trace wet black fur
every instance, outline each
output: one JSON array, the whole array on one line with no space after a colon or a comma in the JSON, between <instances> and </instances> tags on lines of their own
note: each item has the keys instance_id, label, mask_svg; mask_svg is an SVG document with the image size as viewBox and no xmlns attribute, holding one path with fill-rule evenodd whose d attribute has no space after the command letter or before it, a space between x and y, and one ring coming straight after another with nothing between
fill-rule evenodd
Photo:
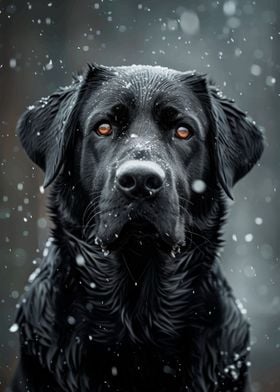
<instances>
[{"instance_id":1,"label":"wet black fur","mask_svg":"<svg viewBox=\"0 0 280 392\"><path fill-rule=\"evenodd\" d=\"M252 121L208 82L205 76L190 72L184 73L157 67L104 67L90 66L86 74L75 79L71 85L40 101L24 113L18 125L19 137L29 157L45 171L45 186L53 183L49 201L51 216L55 225L39 270L20 303L16 321L20 326L21 358L10 390L14 392L32 391L129 392L175 392L179 391L208 392L245 391L247 386L249 343L248 325L220 269L217 252L221 243L221 230L226 214L227 196L231 197L231 187L250 170L260 157L263 149L263 137ZM138 202L129 200L114 188L115 169L127 159L142 159L157 162L166 172L168 186L156 197ZM100 138L95 132L97 124L108 119L113 123L113 137ZM181 123L191 127L193 134L189 140L174 139L174 131ZM204 193L194 193L191 184L197 178L207 183ZM81 266L75 261L78 255L85 263Z\"/></svg>"}]
</instances>

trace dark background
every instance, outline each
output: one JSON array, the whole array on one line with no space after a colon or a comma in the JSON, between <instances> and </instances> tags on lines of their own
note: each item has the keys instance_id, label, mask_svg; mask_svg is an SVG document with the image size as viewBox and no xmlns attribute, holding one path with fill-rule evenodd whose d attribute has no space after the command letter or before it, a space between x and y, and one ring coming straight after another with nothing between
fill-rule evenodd
<instances>
[{"instance_id":1,"label":"dark background","mask_svg":"<svg viewBox=\"0 0 280 392\"><path fill-rule=\"evenodd\" d=\"M15 134L15 124L23 109L42 96L47 96L59 86L69 84L72 73L83 68L87 62L93 61L107 65L121 65L137 63L167 66L181 70L194 69L210 75L227 95L236 99L239 106L246 110L265 131L267 142L266 150L260 163L234 190L235 200L232 206L225 232L226 245L221 255L225 271L236 294L245 306L252 325L252 375L254 392L280 392L280 330L279 201L279 153L280 141L279 46L280 36L279 21L280 1L240 1L182 1L75 0L17 1L0 1L0 229L0 391L2 391L15 366L17 351L17 336L9 331L14 315L16 304L30 274L39 261L49 224L46 219L45 196L38 191L43 177L23 153Z\"/></svg>"}]
</instances>

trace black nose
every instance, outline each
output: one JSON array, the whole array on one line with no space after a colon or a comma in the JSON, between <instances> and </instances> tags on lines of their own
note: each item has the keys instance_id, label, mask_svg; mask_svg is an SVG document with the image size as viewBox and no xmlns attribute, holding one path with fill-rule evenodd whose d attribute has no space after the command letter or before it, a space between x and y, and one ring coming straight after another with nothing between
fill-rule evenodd
<instances>
[{"instance_id":1,"label":"black nose","mask_svg":"<svg viewBox=\"0 0 280 392\"><path fill-rule=\"evenodd\" d=\"M134 198L152 197L153 196L160 191L164 183L165 177L165 173L161 167L157 163L150 161L131 160L127 161L120 165L116 172L116 181L117 187L127 195Z\"/></svg>"}]
</instances>

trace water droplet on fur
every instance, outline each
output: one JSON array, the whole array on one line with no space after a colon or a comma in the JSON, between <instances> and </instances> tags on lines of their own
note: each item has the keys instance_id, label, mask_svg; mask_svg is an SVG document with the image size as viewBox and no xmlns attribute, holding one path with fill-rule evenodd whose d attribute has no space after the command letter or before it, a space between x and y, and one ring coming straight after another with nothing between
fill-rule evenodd
<instances>
[{"instance_id":1,"label":"water droplet on fur","mask_svg":"<svg viewBox=\"0 0 280 392\"><path fill-rule=\"evenodd\" d=\"M45 248L43 251L43 257L46 257L47 256L49 251L48 248Z\"/></svg>"},{"instance_id":2,"label":"water droplet on fur","mask_svg":"<svg viewBox=\"0 0 280 392\"><path fill-rule=\"evenodd\" d=\"M94 241L95 245L99 245L101 242L101 240L97 237L95 237Z\"/></svg>"},{"instance_id":3,"label":"water droplet on fur","mask_svg":"<svg viewBox=\"0 0 280 392\"><path fill-rule=\"evenodd\" d=\"M232 369L230 373L233 379L236 380L237 380L239 375L238 374L236 370Z\"/></svg>"},{"instance_id":4,"label":"water droplet on fur","mask_svg":"<svg viewBox=\"0 0 280 392\"><path fill-rule=\"evenodd\" d=\"M108 256L110 253L110 251L106 249L102 249L102 251L104 255L104 256Z\"/></svg>"},{"instance_id":5,"label":"water droplet on fur","mask_svg":"<svg viewBox=\"0 0 280 392\"><path fill-rule=\"evenodd\" d=\"M39 269L41 268L36 268L34 272L32 272L28 279L28 282L31 283L33 282L36 277L37 277L41 270Z\"/></svg>"}]
</instances>

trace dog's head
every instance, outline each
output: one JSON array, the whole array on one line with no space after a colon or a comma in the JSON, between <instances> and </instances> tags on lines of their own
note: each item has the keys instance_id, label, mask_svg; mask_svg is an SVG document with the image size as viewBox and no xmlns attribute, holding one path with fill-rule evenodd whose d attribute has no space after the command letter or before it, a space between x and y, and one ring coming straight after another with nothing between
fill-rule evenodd
<instances>
[{"instance_id":1,"label":"dog's head","mask_svg":"<svg viewBox=\"0 0 280 392\"><path fill-rule=\"evenodd\" d=\"M164 68L147 66L109 67L91 66L85 75L76 79L70 87L65 88L42 100L25 112L18 125L18 132L23 145L31 159L45 171L45 186L51 184L59 175L63 177L64 189L69 184L68 193L72 192L72 183L76 184L76 196L79 200L79 212L90 232L106 246L111 247L123 238L129 239L131 235L155 237L172 246L185 243L184 233L200 210L199 203L211 202L222 190L231 198L231 187L250 170L260 157L263 149L263 137L253 122L229 100L225 98L210 84L204 76L189 72L185 73Z\"/></svg>"}]
</instances>

